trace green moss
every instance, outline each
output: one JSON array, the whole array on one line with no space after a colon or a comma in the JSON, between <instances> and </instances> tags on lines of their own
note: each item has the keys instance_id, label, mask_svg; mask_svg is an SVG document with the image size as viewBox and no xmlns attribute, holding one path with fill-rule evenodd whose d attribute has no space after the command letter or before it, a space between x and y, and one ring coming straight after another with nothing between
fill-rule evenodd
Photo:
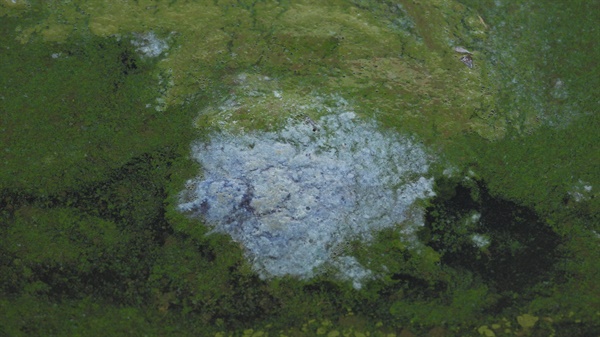
<instances>
[{"instance_id":1,"label":"green moss","mask_svg":"<svg viewBox=\"0 0 600 337\"><path fill-rule=\"evenodd\" d=\"M198 335L212 332L294 334L373 335L412 330L424 335L446 324L448 334L469 335L485 324L499 336L504 335L590 334L597 318L598 209L597 140L597 36L595 3L584 0L543 4L522 0L506 3L464 0L406 1L152 1L0 1L2 60L0 67L2 168L0 172L0 233L5 239L0 247L0 335L146 334L151 335ZM315 120L340 98L345 98L362 118L375 118L388 128L415 135L441 156L435 175L449 166L487 182L490 194L533 209L562 241L558 252L563 262L540 271L545 281L528 285L512 297L498 291L499 276L489 278L447 259L450 254L470 249L472 262L507 260L526 251L527 244L548 234L531 225L524 213L513 209L518 227L533 229L518 237L497 237L502 244L475 250L468 236L481 227L466 222L467 211L446 222L438 209L436 224L420 233L423 245L415 251L407 249L398 231L384 231L371 245L355 241L345 248L378 275L358 292L326 273L310 281L293 279L259 280L245 261L242 248L224 235L206 235L209 229L175 210L183 183L200 169L189 158L189 143L216 130L244 131L276 129L289 118ZM158 60L141 58L129 41L134 33L152 31L171 46ZM541 318L535 327L526 331L514 327L524 312ZM438 185L438 197L448 203L458 176ZM455 45L473 51L474 69L461 64ZM489 196L472 187L468 197L478 205ZM446 243L443 251L431 246L438 239ZM592 188L582 197L578 196L584 185ZM544 265L533 252L531 263Z\"/></svg>"},{"instance_id":2,"label":"green moss","mask_svg":"<svg viewBox=\"0 0 600 337\"><path fill-rule=\"evenodd\" d=\"M128 241L127 237L122 235L114 223L98 218L85 216L73 210L56 208L50 211L37 208L27 208L20 209L15 215L16 218L8 232L6 238L8 244L5 251L18 257L19 263L30 264L50 263L67 264L76 264L83 268L90 258L99 254L104 250L112 250Z\"/></svg>"},{"instance_id":3,"label":"green moss","mask_svg":"<svg viewBox=\"0 0 600 337\"><path fill-rule=\"evenodd\" d=\"M488 290L485 286L469 285L468 289L455 289L447 295L447 298L441 301L437 300L419 301L412 302L405 300L401 300L394 303L390 308L390 313L397 318L406 321L410 321L412 326L433 326L441 322L446 322L455 329L465 328L468 329L471 324L468 322L475 322L483 317L483 311L493 302L488 294Z\"/></svg>"},{"instance_id":4,"label":"green moss","mask_svg":"<svg viewBox=\"0 0 600 337\"><path fill-rule=\"evenodd\" d=\"M478 66L470 70L463 66L452 49L456 45L470 45L473 39L485 37L486 25L478 20L475 13L452 1L439 1L434 4L404 3L400 6L365 1L353 4L342 1L324 3L318 2L277 5L270 3L239 4L207 1L201 7L191 3L117 2L112 4L89 2L80 5L90 15L89 28L92 33L101 36L148 30L163 32L177 32L173 41L176 45L159 66L167 72L174 85L165 92L165 100L168 105L180 103L204 88L215 87L231 73L238 74L253 67L253 72L282 81L285 92L293 97L317 90L322 94L335 93L354 98L365 113L380 119L389 125L420 134L427 142L445 145L464 130L472 130L489 139L502 138L505 129L501 118L489 115L495 108L495 102L490 88L485 56L475 53ZM56 5L46 9L50 14L44 25L59 23L58 17L74 20L79 14L72 13L68 5ZM242 127L264 127L265 123L253 121L256 117L242 109L235 117L220 123L239 122ZM272 111L282 118L291 115L272 98L264 101L264 109L260 112ZM410 31L400 30L393 12L413 18Z\"/></svg>"},{"instance_id":5,"label":"green moss","mask_svg":"<svg viewBox=\"0 0 600 337\"><path fill-rule=\"evenodd\" d=\"M107 171L122 164L135 154L140 154L183 134L164 131L189 125L189 120L181 116L174 117L145 107L154 102L159 87L152 63L138 58L128 43L91 37L83 41L74 40L64 45L42 43L18 45L5 36L4 40L11 48L6 51L7 58L14 61L2 63L2 85L5 89L3 97L5 113L2 136L4 168L0 173L0 179L6 187L41 193L52 193L63 188L75 187L82 183L97 181L106 177Z\"/></svg>"},{"instance_id":6,"label":"green moss","mask_svg":"<svg viewBox=\"0 0 600 337\"><path fill-rule=\"evenodd\" d=\"M132 308L120 308L107 303L103 303L90 299L85 299L78 301L66 301L61 305L54 305L35 297L26 295L11 300L1 299L0 304L0 315L3 319L3 323L0 327L2 333L11 336L73 336L90 335L99 336L107 333L114 336L124 336L132 333L155 334L159 328L156 324L147 324L158 317L147 317L143 310Z\"/></svg>"},{"instance_id":7,"label":"green moss","mask_svg":"<svg viewBox=\"0 0 600 337\"><path fill-rule=\"evenodd\" d=\"M494 144L486 142L475 144L478 149L477 159L484 176L493 176L497 178L490 181L490 186L495 192L535 207L539 213L551 215L555 219L559 219L580 209L587 209L593 214L600 205L596 197L577 203L569 193L575 189L580 179L591 186L596 186L600 183L593 167L587 163L596 161L595 149L596 139L595 132L599 119L595 116L583 117L561 130L546 128L526 138L515 138Z\"/></svg>"}]
</instances>

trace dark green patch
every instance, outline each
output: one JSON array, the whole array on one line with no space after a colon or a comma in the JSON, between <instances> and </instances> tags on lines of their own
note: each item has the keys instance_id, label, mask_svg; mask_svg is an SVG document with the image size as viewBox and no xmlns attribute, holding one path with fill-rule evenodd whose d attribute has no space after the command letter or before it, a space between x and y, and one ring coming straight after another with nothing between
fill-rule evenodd
<instances>
[{"instance_id":1,"label":"dark green patch","mask_svg":"<svg viewBox=\"0 0 600 337\"><path fill-rule=\"evenodd\" d=\"M561 241L559 236L539 218L534 211L507 200L492 196L481 181L468 187L463 184L442 179L438 184L438 195L427 210L426 225L419 235L430 246L442 254L441 262L454 268L472 271L484 279L488 285L500 293L518 293L539 282L550 279L554 265L558 260L560 255L557 249ZM489 244L478 248L473 239L473 235L481 235L489 239ZM454 184L454 190L449 189Z\"/></svg>"},{"instance_id":2,"label":"dark green patch","mask_svg":"<svg viewBox=\"0 0 600 337\"><path fill-rule=\"evenodd\" d=\"M35 193L52 193L66 186L74 188L80 184L104 179L108 171L125 163L132 155L148 151L169 139L174 139L183 135L181 131L164 132L189 125L190 115L180 114L176 118L155 110L156 101L160 88L154 60L140 58L127 39L106 39L89 36L73 38L63 44L45 43L40 41L24 44L15 43L11 34L1 36L3 47L3 59L8 61L0 63L3 114L2 131L0 138L3 148L3 169L0 173L0 180L7 186Z\"/></svg>"}]
</instances>

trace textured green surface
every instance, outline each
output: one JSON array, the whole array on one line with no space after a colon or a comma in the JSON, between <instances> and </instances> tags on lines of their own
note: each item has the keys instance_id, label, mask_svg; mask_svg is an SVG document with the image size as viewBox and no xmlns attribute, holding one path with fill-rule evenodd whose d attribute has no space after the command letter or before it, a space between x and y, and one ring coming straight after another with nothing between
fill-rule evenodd
<instances>
[{"instance_id":1,"label":"textured green surface","mask_svg":"<svg viewBox=\"0 0 600 337\"><path fill-rule=\"evenodd\" d=\"M0 11L0 259L0 336L170 335L233 335L416 336L554 336L598 335L600 310L597 263L600 259L599 136L599 1L362 1L0 1ZM206 228L176 212L177 194L198 169L189 158L189 142L218 129L234 132L276 128L288 118L316 118L327 113L316 103L333 95L345 98L362 118L377 119L383 127L414 135L441 158L435 169L438 197L429 202L426 227L418 234L426 246L418 254L401 244L397 231L381 232L374 243L351 242L343 249L383 277L367 283L360 292L326 274L305 282L289 278L261 281L244 261L241 248L223 235L206 235ZM149 30L169 43L169 51L155 59L140 57L129 40ZM481 229L468 221L476 212L494 221L485 234L494 244L476 249L468 239ZM474 69L460 63L456 45L473 51ZM450 167L455 172L451 176L441 174Z\"/></svg>"}]
</instances>

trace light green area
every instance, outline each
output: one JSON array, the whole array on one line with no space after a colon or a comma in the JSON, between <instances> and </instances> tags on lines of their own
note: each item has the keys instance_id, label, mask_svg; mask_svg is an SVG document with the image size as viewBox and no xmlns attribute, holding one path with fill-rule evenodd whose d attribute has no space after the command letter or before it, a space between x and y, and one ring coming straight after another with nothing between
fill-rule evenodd
<instances>
[{"instance_id":1,"label":"light green area","mask_svg":"<svg viewBox=\"0 0 600 337\"><path fill-rule=\"evenodd\" d=\"M501 138L505 132L505 123L493 113L495 106L494 91L489 84L488 60L474 50L476 67L470 70L460 62L453 48L486 37L486 28L474 12L454 1L440 1L425 3L405 2L387 5L341 1L261 2L239 1L160 1L79 2L58 3L42 8L49 13L46 19L34 25L19 27L17 37L23 43L39 35L46 41L56 41L81 32L64 29L65 25L89 31L97 36L110 38L133 32L155 31L164 37L173 33L173 47L158 66L170 75L173 84L164 97L169 104L178 104L201 91L214 86L215 78L211 75L215 70L234 75L217 79L229 84L239 72L251 69L258 75L278 79L288 105L301 104L304 96L313 91L323 94L338 93L350 97L367 114L382 120L390 125L421 134L429 142L442 143L464 131L473 130L487 139ZM270 96L262 105L250 107L243 105L237 115L213 123L238 121L240 126L261 127L272 120L263 108L283 116L290 115L289 111L278 111L278 99ZM403 15L412 19L412 31L402 30L390 17ZM237 94L243 97L252 93L257 87L242 93L238 86Z\"/></svg>"}]
</instances>

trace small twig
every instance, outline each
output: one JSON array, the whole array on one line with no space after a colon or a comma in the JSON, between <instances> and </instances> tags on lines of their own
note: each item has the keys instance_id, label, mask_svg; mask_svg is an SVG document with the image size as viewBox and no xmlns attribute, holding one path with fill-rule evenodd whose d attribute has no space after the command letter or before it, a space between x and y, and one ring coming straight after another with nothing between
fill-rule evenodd
<instances>
[{"instance_id":1,"label":"small twig","mask_svg":"<svg viewBox=\"0 0 600 337\"><path fill-rule=\"evenodd\" d=\"M312 120L309 116L305 116L305 121L310 124L311 124L313 128L313 132L316 132L319 128L318 124Z\"/></svg>"},{"instance_id":2,"label":"small twig","mask_svg":"<svg viewBox=\"0 0 600 337\"><path fill-rule=\"evenodd\" d=\"M488 26L480 15L478 15L478 17L480 21L484 26L487 30L489 28Z\"/></svg>"}]
</instances>

